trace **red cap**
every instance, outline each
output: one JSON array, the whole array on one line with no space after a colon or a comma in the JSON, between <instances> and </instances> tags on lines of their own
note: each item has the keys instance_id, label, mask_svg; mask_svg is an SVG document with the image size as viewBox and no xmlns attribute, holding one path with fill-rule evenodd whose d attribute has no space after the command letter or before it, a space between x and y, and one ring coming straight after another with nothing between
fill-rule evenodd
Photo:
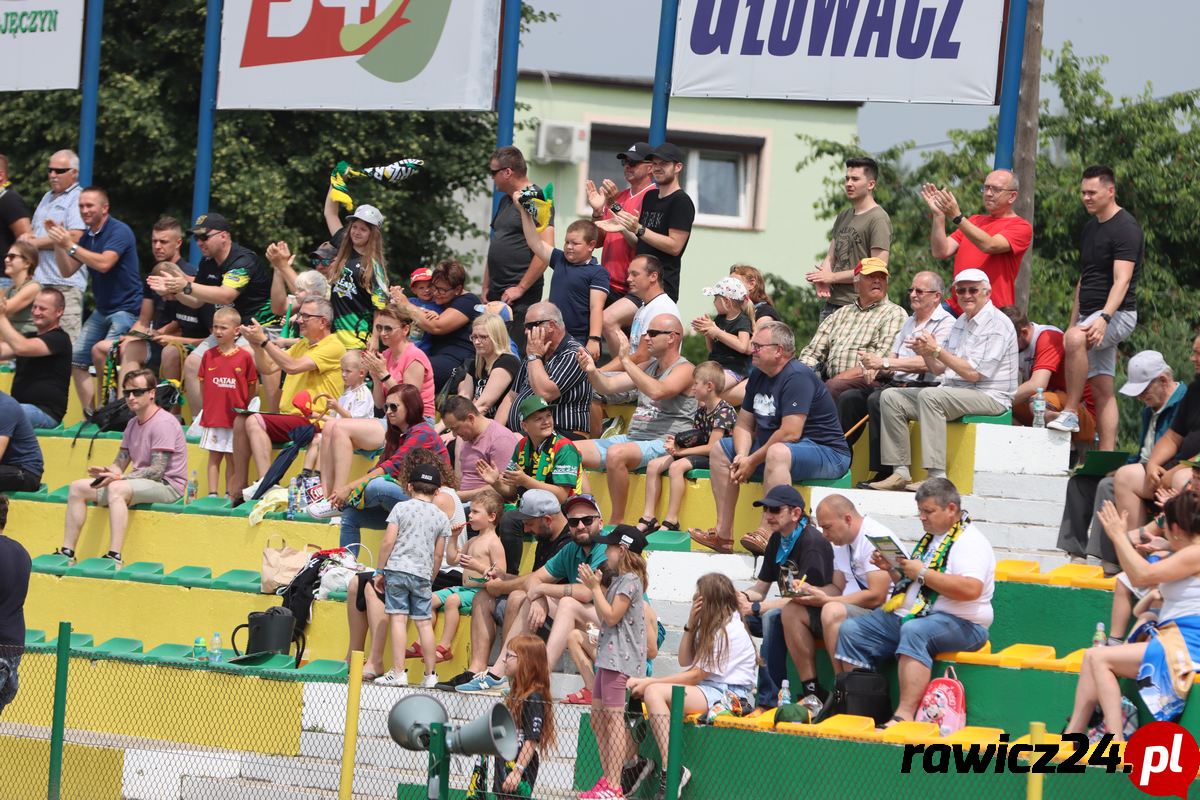
<instances>
[{"instance_id":1,"label":"red cap","mask_svg":"<svg viewBox=\"0 0 1200 800\"><path fill-rule=\"evenodd\" d=\"M412 272L410 278L410 285L422 281L427 281L432 280L432 274L431 270L425 267L421 267Z\"/></svg>"}]
</instances>

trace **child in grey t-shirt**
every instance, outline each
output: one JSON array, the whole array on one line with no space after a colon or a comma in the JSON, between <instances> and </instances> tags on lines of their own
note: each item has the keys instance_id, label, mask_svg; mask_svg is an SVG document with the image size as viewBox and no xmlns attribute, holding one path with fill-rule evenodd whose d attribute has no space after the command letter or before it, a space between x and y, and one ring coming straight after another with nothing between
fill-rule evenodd
<instances>
[{"instance_id":1,"label":"child in grey t-shirt","mask_svg":"<svg viewBox=\"0 0 1200 800\"><path fill-rule=\"evenodd\" d=\"M606 536L594 540L607 545L607 563L602 567L609 584L606 590L600 576L585 563L579 566L579 581L593 592L593 602L600 625L595 662L596 671L592 703L595 733L604 773L594 790L618 790L628 734L623 722L626 683L630 678L645 676L647 643L643 597L647 584L645 561L640 554L646 543L645 534L632 526L618 525Z\"/></svg>"}]
</instances>

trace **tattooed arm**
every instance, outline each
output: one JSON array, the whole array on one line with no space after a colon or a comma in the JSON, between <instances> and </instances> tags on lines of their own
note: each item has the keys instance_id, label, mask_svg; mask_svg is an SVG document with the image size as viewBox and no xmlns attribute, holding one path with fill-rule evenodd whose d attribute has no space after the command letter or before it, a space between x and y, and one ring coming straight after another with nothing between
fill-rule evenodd
<instances>
[{"instance_id":1,"label":"tattooed arm","mask_svg":"<svg viewBox=\"0 0 1200 800\"><path fill-rule=\"evenodd\" d=\"M168 451L153 451L151 455L151 461L148 466L131 471L125 478L130 479L139 478L163 482L164 478L172 453Z\"/></svg>"}]
</instances>

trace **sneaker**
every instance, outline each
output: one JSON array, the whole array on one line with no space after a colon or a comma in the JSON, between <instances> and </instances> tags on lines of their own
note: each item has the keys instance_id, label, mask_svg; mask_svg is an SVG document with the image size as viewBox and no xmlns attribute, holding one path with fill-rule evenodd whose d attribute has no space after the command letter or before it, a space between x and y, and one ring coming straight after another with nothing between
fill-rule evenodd
<instances>
[{"instance_id":1,"label":"sneaker","mask_svg":"<svg viewBox=\"0 0 1200 800\"><path fill-rule=\"evenodd\" d=\"M53 551L52 555L59 555L65 557L68 562L68 566L74 566L77 562L75 552L63 547L61 547Z\"/></svg>"},{"instance_id":2,"label":"sneaker","mask_svg":"<svg viewBox=\"0 0 1200 800\"><path fill-rule=\"evenodd\" d=\"M593 787L592 789L582 792L578 796L579 800L622 800L625 796L619 787L617 788L611 786L604 777L601 777Z\"/></svg>"},{"instance_id":3,"label":"sneaker","mask_svg":"<svg viewBox=\"0 0 1200 800\"><path fill-rule=\"evenodd\" d=\"M671 800L678 800L682 795L684 789L690 780L691 774L689 769L684 766L681 769L677 796ZM659 789L655 796L655 800L666 800L667 777L666 770L660 771L660 784Z\"/></svg>"},{"instance_id":4,"label":"sneaker","mask_svg":"<svg viewBox=\"0 0 1200 800\"><path fill-rule=\"evenodd\" d=\"M243 500L248 501L252 500L261 483L261 478L245 488L242 492Z\"/></svg>"},{"instance_id":5,"label":"sneaker","mask_svg":"<svg viewBox=\"0 0 1200 800\"><path fill-rule=\"evenodd\" d=\"M465 670L447 681L437 683L435 688L445 691L455 691L458 686L468 683L483 673L476 674Z\"/></svg>"},{"instance_id":6,"label":"sneaker","mask_svg":"<svg viewBox=\"0 0 1200 800\"><path fill-rule=\"evenodd\" d=\"M625 762L622 768L620 779L621 789L625 796L631 797L636 793L643 783L655 771L655 763L646 758L639 756L634 759Z\"/></svg>"},{"instance_id":7,"label":"sneaker","mask_svg":"<svg viewBox=\"0 0 1200 800\"><path fill-rule=\"evenodd\" d=\"M456 692L467 694L489 694L498 695L509 686L507 677L493 678L486 671L468 682L456 687Z\"/></svg>"},{"instance_id":8,"label":"sneaker","mask_svg":"<svg viewBox=\"0 0 1200 800\"><path fill-rule=\"evenodd\" d=\"M870 483L868 488L878 491L903 491L912 480L903 477L896 473L894 473L883 480Z\"/></svg>"},{"instance_id":9,"label":"sneaker","mask_svg":"<svg viewBox=\"0 0 1200 800\"><path fill-rule=\"evenodd\" d=\"M339 509L335 508L327 499L323 498L312 503L307 506L304 513L311 517L322 519L330 518L338 515Z\"/></svg>"},{"instance_id":10,"label":"sneaker","mask_svg":"<svg viewBox=\"0 0 1200 800\"><path fill-rule=\"evenodd\" d=\"M437 687L438 681L438 677L435 673L431 673L424 676L421 684L421 688L426 689L433 689Z\"/></svg>"},{"instance_id":11,"label":"sneaker","mask_svg":"<svg viewBox=\"0 0 1200 800\"><path fill-rule=\"evenodd\" d=\"M373 682L374 685L382 686L401 687L408 686L408 679L406 671L399 671L392 669L377 678Z\"/></svg>"},{"instance_id":12,"label":"sneaker","mask_svg":"<svg viewBox=\"0 0 1200 800\"><path fill-rule=\"evenodd\" d=\"M1057 415L1054 419L1046 423L1045 427L1054 430L1075 433L1079 432L1079 421L1076 412L1070 411L1063 411Z\"/></svg>"}]
</instances>

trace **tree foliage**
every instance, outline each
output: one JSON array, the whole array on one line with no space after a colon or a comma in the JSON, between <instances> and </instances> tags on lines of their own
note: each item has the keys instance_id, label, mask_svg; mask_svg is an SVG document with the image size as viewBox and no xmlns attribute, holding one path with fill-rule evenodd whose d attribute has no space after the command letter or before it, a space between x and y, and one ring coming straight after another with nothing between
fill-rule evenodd
<instances>
[{"instance_id":1,"label":"tree foliage","mask_svg":"<svg viewBox=\"0 0 1200 800\"><path fill-rule=\"evenodd\" d=\"M306 250L328 236L321 214L330 169L341 159L357 165L385 164L402 157L424 158L427 169L396 188L366 179L358 179L349 186L355 202L370 202L384 212L387 253L394 276L452 254L447 240L480 234L461 209L462 197L489 191L486 163L496 139L496 121L494 113L434 112L224 111L216 113L210 210L223 212L233 224L235 239L261 252L269 241L283 239ZM129 223L139 236L143 261L149 260L149 229L161 214L190 219L205 14L205 0L163 0L148 7L133 0L107 0L105 12L97 138L93 182L109 189L113 215ZM10 158L10 180L32 206L46 190L45 163L55 149L76 148L81 94L77 91L7 93L0 104L0 150ZM553 18L526 6L525 26Z\"/></svg>"},{"instance_id":2,"label":"tree foliage","mask_svg":"<svg viewBox=\"0 0 1200 800\"><path fill-rule=\"evenodd\" d=\"M1048 53L1052 67L1043 79L1054 85L1064 107L1053 114L1045 101L1040 112L1030 306L1031 320L1066 327L1078 278L1079 236L1087 217L1079 195L1081 171L1090 164L1108 164L1116 171L1118 202L1140 221L1146 237L1146 254L1138 282L1138 328L1120 348L1119 370L1131 355L1143 349L1159 349L1181 377L1192 374L1186 363L1200 311L1200 262L1195 257L1195 221L1200 215L1200 92L1190 91L1155 97L1148 86L1139 96L1116 101L1106 89L1098 67L1104 59L1078 57L1068 42L1059 54ZM905 165L903 157L913 144L906 141L874 155L881 167L875 198L891 215L893 236L890 254L892 300L905 302L904 292L915 272L930 269L949 277L951 263L934 260L929 250L929 211L918 190L925 181L951 188L967 214L981 210L979 191L992 162L996 138L996 118L980 131L950 131L950 148L926 153L916 166ZM845 204L840 163L847 157L864 154L857 142L837 142L800 135L811 147L811 153L797 168L834 161L839 165L827 181L827 192L814 206L818 217L831 220ZM819 303L807 284L797 286L794 278L767 276L773 297L802 342L815 330ZM1136 430L1135 415L1124 413L1122 435L1128 441Z\"/></svg>"}]
</instances>

